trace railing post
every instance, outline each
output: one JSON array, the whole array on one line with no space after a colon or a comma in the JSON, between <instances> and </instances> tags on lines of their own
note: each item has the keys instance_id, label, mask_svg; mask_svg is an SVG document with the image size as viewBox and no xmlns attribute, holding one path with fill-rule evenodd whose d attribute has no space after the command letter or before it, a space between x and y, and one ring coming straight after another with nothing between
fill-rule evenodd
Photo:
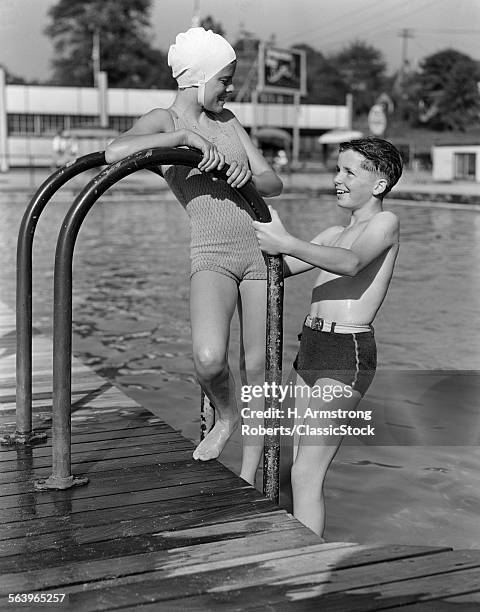
<instances>
[{"instance_id":1,"label":"railing post","mask_svg":"<svg viewBox=\"0 0 480 612\"><path fill-rule=\"evenodd\" d=\"M267 256L267 307L265 377L270 389L274 388L273 383L279 386L282 382L283 321L283 299L284 291L283 258L279 256ZM280 440L279 433L264 435L263 494L277 504L279 500L280 462ZM280 424L280 399L277 394L267 393L265 400L265 412L274 415L271 419L264 418L266 428L278 432Z\"/></svg>"},{"instance_id":2,"label":"railing post","mask_svg":"<svg viewBox=\"0 0 480 612\"><path fill-rule=\"evenodd\" d=\"M16 432L0 438L1 445L32 444L46 439L46 433L32 431L32 255L34 234L40 216L53 195L67 182L72 178L85 171L106 164L104 152L96 152L79 158L58 169L44 181L32 198L22 218L17 243L16 326Z\"/></svg>"}]
</instances>

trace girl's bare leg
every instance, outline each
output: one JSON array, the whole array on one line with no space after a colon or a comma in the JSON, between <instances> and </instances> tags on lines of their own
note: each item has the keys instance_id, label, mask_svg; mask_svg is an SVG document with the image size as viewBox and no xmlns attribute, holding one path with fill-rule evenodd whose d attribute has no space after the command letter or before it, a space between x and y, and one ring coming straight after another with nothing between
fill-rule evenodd
<instances>
[{"instance_id":1,"label":"girl's bare leg","mask_svg":"<svg viewBox=\"0 0 480 612\"><path fill-rule=\"evenodd\" d=\"M216 408L216 424L194 451L193 458L204 461L218 457L230 436L238 425L239 417L235 394L234 381L228 366L228 345L231 319L238 299L238 285L231 277L215 272L206 270L195 273L191 280L190 309L194 363L198 380L204 391Z\"/></svg>"},{"instance_id":2,"label":"girl's bare leg","mask_svg":"<svg viewBox=\"0 0 480 612\"><path fill-rule=\"evenodd\" d=\"M265 381L265 336L266 314L266 282L262 280L244 280L240 286L239 312L241 329L241 345L240 366L242 385L263 385ZM263 452L263 436L243 435L242 464L240 477L253 485L258 466ZM248 415L252 411L264 411L264 397L252 399L246 406ZM264 422L263 418L255 418L244 419L244 423L256 427Z\"/></svg>"}]
</instances>

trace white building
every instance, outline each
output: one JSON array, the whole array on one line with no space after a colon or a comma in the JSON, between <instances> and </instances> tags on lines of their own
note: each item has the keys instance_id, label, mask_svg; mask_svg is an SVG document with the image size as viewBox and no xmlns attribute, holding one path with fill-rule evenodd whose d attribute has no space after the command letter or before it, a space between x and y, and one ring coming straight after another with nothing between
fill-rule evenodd
<instances>
[{"instance_id":1,"label":"white building","mask_svg":"<svg viewBox=\"0 0 480 612\"><path fill-rule=\"evenodd\" d=\"M85 132L84 128L92 128L101 126L110 128L110 134L122 132L129 128L137 117L154 108L170 106L174 98L175 91L147 89L104 89L77 87L58 87L23 85L5 85L3 72L0 68L0 169L4 171L13 166L50 166L52 159L52 139L59 130L73 131L81 129L87 136L78 140L78 156L105 148L106 138L92 136L95 132ZM350 124L349 110L347 106L321 105L301 105L298 112L294 104L258 104L256 108L256 122L252 103L232 103L227 104L247 129L252 126L273 126L291 131L296 129L300 133L303 151L314 151L317 137L326 130L348 128Z\"/></svg>"},{"instance_id":2,"label":"white building","mask_svg":"<svg viewBox=\"0 0 480 612\"><path fill-rule=\"evenodd\" d=\"M480 182L480 144L470 144L466 145L458 144L437 144L432 147L433 179L437 181L469 180L473 181Z\"/></svg>"}]
</instances>

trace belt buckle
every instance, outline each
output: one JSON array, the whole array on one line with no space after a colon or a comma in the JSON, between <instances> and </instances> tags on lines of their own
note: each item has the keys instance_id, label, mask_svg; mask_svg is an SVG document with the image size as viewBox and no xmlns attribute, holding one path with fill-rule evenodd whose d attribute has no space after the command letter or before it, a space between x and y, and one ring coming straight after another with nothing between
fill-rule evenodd
<instances>
[{"instance_id":1,"label":"belt buckle","mask_svg":"<svg viewBox=\"0 0 480 612\"><path fill-rule=\"evenodd\" d=\"M320 317L315 317L314 320L314 329L318 331L322 331L324 326L324 319Z\"/></svg>"}]
</instances>

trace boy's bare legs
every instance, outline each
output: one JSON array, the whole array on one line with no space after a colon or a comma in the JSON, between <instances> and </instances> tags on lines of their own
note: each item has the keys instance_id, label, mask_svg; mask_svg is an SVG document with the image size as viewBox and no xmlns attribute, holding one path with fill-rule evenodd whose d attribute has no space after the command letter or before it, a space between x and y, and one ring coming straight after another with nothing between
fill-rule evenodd
<instances>
[{"instance_id":1,"label":"boy's bare legs","mask_svg":"<svg viewBox=\"0 0 480 612\"><path fill-rule=\"evenodd\" d=\"M238 306L241 329L241 340L240 369L242 381L242 385L263 385L265 381L265 340L266 318L266 299L267 293L265 280L245 280L240 285L240 296ZM246 435L242 437L242 464L240 477L254 486L256 473L263 451L263 436ZM253 398L248 404L248 411L264 411L265 400L263 396L259 398ZM256 417L243 420L245 424L255 427L264 424L264 419Z\"/></svg>"},{"instance_id":2,"label":"boy's bare legs","mask_svg":"<svg viewBox=\"0 0 480 612\"><path fill-rule=\"evenodd\" d=\"M193 458L204 461L218 457L230 436L238 425L239 417L236 401L234 381L228 366L228 344L231 318L235 309L238 297L237 283L228 276L211 271L199 271L193 275L191 281L190 310L194 361L197 377L203 389L216 408L216 424L194 451Z\"/></svg>"},{"instance_id":3,"label":"boy's bare legs","mask_svg":"<svg viewBox=\"0 0 480 612\"><path fill-rule=\"evenodd\" d=\"M342 436L332 436L328 437L316 436L300 436L299 441L298 451L292 467L293 512L295 517L313 531L322 537L325 526L325 506L323 490L325 478L329 467L338 450L343 438ZM355 410L362 396L357 392L352 390L352 397L335 398L330 401L326 401L320 398L312 398L309 403L310 410ZM335 421L325 419L305 418L304 423L312 427L327 427L331 425L347 424L348 420ZM327 385L344 385L338 381L324 378L316 382L316 386L323 387ZM306 385L299 375L296 385Z\"/></svg>"}]
</instances>

